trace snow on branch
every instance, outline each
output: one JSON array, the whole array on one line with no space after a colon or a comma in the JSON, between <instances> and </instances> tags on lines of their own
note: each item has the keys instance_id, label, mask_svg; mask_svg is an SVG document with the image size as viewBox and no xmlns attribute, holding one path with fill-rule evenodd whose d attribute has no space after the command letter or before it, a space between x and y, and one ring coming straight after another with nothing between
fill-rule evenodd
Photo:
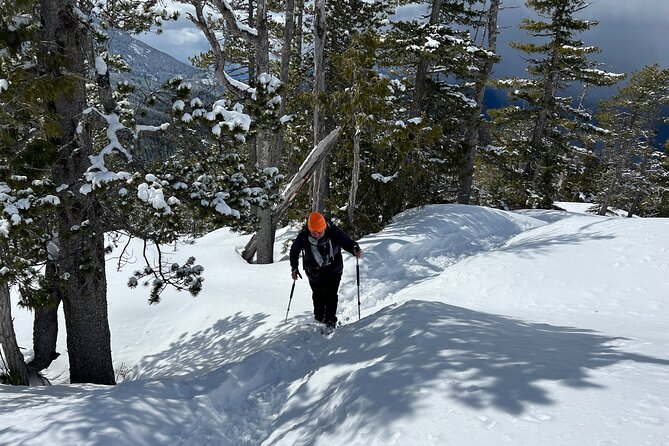
<instances>
[{"instance_id":1,"label":"snow on branch","mask_svg":"<svg viewBox=\"0 0 669 446\"><path fill-rule=\"evenodd\" d=\"M105 157L116 151L122 153L128 161L132 161L132 156L123 146L119 140L118 132L124 130L130 130L136 139L140 131L154 131L165 130L169 124L164 124L158 127L152 126L137 126L134 130L129 129L120 122L120 117L115 113L105 114L94 107L84 110L83 114L88 115L94 112L104 119L107 123L106 135L109 142L97 155L90 155L89 158L91 165L87 170L85 174L85 178L88 183L81 185L80 192L85 195L103 184L119 180L125 180L129 179L131 175L127 172L116 172L110 171L105 164ZM78 132L82 131L81 123L78 128Z\"/></svg>"},{"instance_id":2,"label":"snow on branch","mask_svg":"<svg viewBox=\"0 0 669 446\"><path fill-rule=\"evenodd\" d=\"M255 100L256 96L256 89L251 87L243 82L237 80L228 75L227 72L223 72L226 81L231 87L240 92L248 94Z\"/></svg>"},{"instance_id":3,"label":"snow on branch","mask_svg":"<svg viewBox=\"0 0 669 446\"><path fill-rule=\"evenodd\" d=\"M617 82L626 78L626 73L621 73L607 72L602 70L596 69L583 69L582 72L588 80L594 81L599 80L608 84L612 84Z\"/></svg>"},{"instance_id":4,"label":"snow on branch","mask_svg":"<svg viewBox=\"0 0 669 446\"><path fill-rule=\"evenodd\" d=\"M375 173L371 175L371 178L375 180L383 183L387 183L392 181L398 177L399 173L400 172L396 172L391 176L385 176L380 173Z\"/></svg>"},{"instance_id":5,"label":"snow on branch","mask_svg":"<svg viewBox=\"0 0 669 446\"><path fill-rule=\"evenodd\" d=\"M235 9L230 4L227 0L213 0L213 3L218 11L223 15L232 32L249 42L253 42L258 36L258 31L254 28L250 27L242 22L237 16Z\"/></svg>"}]
</instances>

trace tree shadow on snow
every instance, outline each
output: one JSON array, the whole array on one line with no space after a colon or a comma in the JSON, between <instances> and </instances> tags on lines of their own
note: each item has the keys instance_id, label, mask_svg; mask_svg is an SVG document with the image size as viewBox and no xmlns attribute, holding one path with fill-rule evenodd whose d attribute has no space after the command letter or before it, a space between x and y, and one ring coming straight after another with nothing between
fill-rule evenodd
<instances>
[{"instance_id":1,"label":"tree shadow on snow","mask_svg":"<svg viewBox=\"0 0 669 446\"><path fill-rule=\"evenodd\" d=\"M316 329L303 323L309 316L301 315L271 330L255 330L267 321L268 315L231 316L202 331L181 338L162 353L146 357L141 364L140 375L162 378L137 380L114 387L86 386L55 386L51 388L6 389L2 396L4 415L40 406L40 424L17 424L0 429L0 441L28 436L37 442L54 436L64 442L103 445L209 444L213 445L314 444L323 433L334 433L344 441L359 439L358 432L372 431L401 419L407 420L431 398L442 398L441 407L466 405L474 409L494 408L517 417L533 406L556 404L545 383L550 382L578 389L603 390L603 386L592 379L589 371L625 361L668 366L669 360L622 351L614 345L619 339L589 330L535 323L461 308L438 302L410 301L400 306L388 307L356 323L340 327L331 339L321 336ZM433 413L434 419L448 414Z\"/></svg>"},{"instance_id":2,"label":"tree shadow on snow","mask_svg":"<svg viewBox=\"0 0 669 446\"><path fill-rule=\"evenodd\" d=\"M587 389L602 389L601 385L591 379L588 371L613 365L624 360L667 366L669 361L619 350L611 344L622 338L607 337L590 330L533 323L507 317L473 311L437 302L411 301L399 307L389 307L363 320L361 324L352 324L339 329L319 363L314 375L356 368L355 372L336 375L327 385L330 395L314 400L308 381L292 396L292 405L274 423L274 440L282 438L289 430L293 439L298 428L302 444L312 444L322 431L337 431L344 426L352 441L356 436L356 431L371 426L383 426L410 415L421 406L421 400L433 394L476 409L494 408L515 416L521 415L529 406L556 404L541 382L552 381L568 387Z\"/></svg>"},{"instance_id":3,"label":"tree shadow on snow","mask_svg":"<svg viewBox=\"0 0 669 446\"><path fill-rule=\"evenodd\" d=\"M210 327L192 334L185 333L165 351L148 356L135 366L133 380L115 386L63 385L44 387L30 387L0 386L0 418L13 417L15 412L35 410L39 423L15 423L9 426L0 426L0 444L15 444L16 438L28 438L28 444L49 444L54 438L57 444L118 445L202 445L237 446L241 444L237 438L246 434L238 433L240 421L233 416L229 422L224 410L212 410L212 401L206 396L221 386L222 401L229 407L230 395L236 384L241 390L233 401L241 401L256 388L252 385L245 388L237 385L240 379L231 372L240 367L253 364L253 358L265 355L268 345L277 346L277 338L288 334L287 330L266 330L267 314L244 315L238 314L218 321Z\"/></svg>"},{"instance_id":4,"label":"tree shadow on snow","mask_svg":"<svg viewBox=\"0 0 669 446\"><path fill-rule=\"evenodd\" d=\"M501 251L508 252L512 252L520 257L527 258L533 258L540 254L547 255L553 254L552 248L556 246L579 245L585 242L615 240L615 234L596 231L596 226L607 223L607 220L599 220L597 221L585 224L576 232L567 234L559 230L555 234L547 233L540 237L534 237L519 241L499 249Z\"/></svg>"},{"instance_id":5,"label":"tree shadow on snow","mask_svg":"<svg viewBox=\"0 0 669 446\"><path fill-rule=\"evenodd\" d=\"M255 331L266 322L268 316L260 313L248 316L238 313L223 319L219 320L211 326L201 331L192 334L184 333L164 351L144 357L135 367L132 379L197 376L212 371L228 363L239 361L258 350L266 346L270 339Z\"/></svg>"}]
</instances>

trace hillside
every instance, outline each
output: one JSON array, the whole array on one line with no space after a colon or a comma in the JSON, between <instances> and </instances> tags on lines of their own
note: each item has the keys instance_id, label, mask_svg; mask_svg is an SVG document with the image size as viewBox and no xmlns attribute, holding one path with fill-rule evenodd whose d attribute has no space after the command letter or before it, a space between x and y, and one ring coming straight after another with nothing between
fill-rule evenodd
<instances>
[{"instance_id":1,"label":"hillside","mask_svg":"<svg viewBox=\"0 0 669 446\"><path fill-rule=\"evenodd\" d=\"M131 73L124 73L120 75L126 80L131 80L140 83L147 83L153 86L159 85L176 76L182 76L186 78L193 78L201 73L199 69L181 62L171 56L140 41L127 34L111 30L107 32L110 38L109 43L109 52L113 54L120 54L132 69Z\"/></svg>"}]
</instances>

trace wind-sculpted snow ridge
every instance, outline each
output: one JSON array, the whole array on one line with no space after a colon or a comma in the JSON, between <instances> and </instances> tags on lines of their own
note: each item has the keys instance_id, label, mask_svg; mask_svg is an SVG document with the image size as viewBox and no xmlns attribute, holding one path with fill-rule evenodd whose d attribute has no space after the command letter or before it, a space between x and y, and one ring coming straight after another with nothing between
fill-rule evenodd
<instances>
[{"instance_id":1,"label":"wind-sculpted snow ridge","mask_svg":"<svg viewBox=\"0 0 669 446\"><path fill-rule=\"evenodd\" d=\"M366 236L360 243L364 253L360 266L364 299L363 310L391 300L394 294L412 284L416 284L442 273L446 268L467 257L498 248L512 237L526 230L545 225L544 221L515 213L482 207L461 205L431 205L409 210L397 215L392 223L378 233ZM344 318L350 320L357 317L356 283L353 266L347 264L340 297L347 301L342 306Z\"/></svg>"}]
</instances>

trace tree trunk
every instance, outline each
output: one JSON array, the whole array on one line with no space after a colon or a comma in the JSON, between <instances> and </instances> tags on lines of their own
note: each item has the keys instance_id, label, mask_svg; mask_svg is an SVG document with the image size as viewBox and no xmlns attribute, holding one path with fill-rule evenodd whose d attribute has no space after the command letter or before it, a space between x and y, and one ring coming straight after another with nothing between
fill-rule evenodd
<instances>
[{"instance_id":1,"label":"tree trunk","mask_svg":"<svg viewBox=\"0 0 669 446\"><path fill-rule=\"evenodd\" d=\"M62 207L58 230L60 237L60 257L58 261L59 273L68 277L63 292L63 304L65 316L71 383L115 384L114 371L112 366L110 332L108 323L103 232L99 209L94 197L79 192L83 175L90 163L88 156L93 154L90 126L86 125L77 133L83 111L86 107L86 75L89 68L86 62L92 60L92 38L85 28L81 26L75 9L75 0L40 0L42 47L38 55L38 62L42 70L61 77L65 73L73 73L72 80L73 87L69 93L61 92L51 105L59 120L61 134L54 142L61 147L61 156L56 166L54 176L57 184L65 184L69 186L68 192L61 195ZM59 61L62 69L53 61Z\"/></svg>"},{"instance_id":2,"label":"tree trunk","mask_svg":"<svg viewBox=\"0 0 669 446\"><path fill-rule=\"evenodd\" d=\"M39 372L49 367L54 360L60 355L56 350L57 337L58 333L58 306L47 306L34 308L33 344L34 356L28 364L29 368L35 372Z\"/></svg>"},{"instance_id":3,"label":"tree trunk","mask_svg":"<svg viewBox=\"0 0 669 446\"><path fill-rule=\"evenodd\" d=\"M612 198L617 189L620 179L622 169L617 165L615 172L610 184L606 190L597 215L604 216L607 214Z\"/></svg>"},{"instance_id":4,"label":"tree trunk","mask_svg":"<svg viewBox=\"0 0 669 446\"><path fill-rule=\"evenodd\" d=\"M469 121L464 140L464 149L466 154L465 163L460 175L460 186L457 199L457 203L462 204L469 204L471 199L475 162L478 144L482 110L486 85L491 74L493 66L495 62L489 58L485 62L476 81L475 87L474 98L477 104L472 111ZM497 22L499 10L500 0L492 0L488 14L487 32L488 34L488 51L496 52L497 36Z\"/></svg>"},{"instance_id":5,"label":"tree trunk","mask_svg":"<svg viewBox=\"0 0 669 446\"><path fill-rule=\"evenodd\" d=\"M283 89L282 100L279 110L279 117L284 115L286 111L286 100L289 78L290 64L292 52L293 36L294 34L295 0L286 0L286 12L283 47L282 49L280 71L280 78ZM284 143L284 127L280 125L276 135L276 144L272 159L272 164L276 166L280 166Z\"/></svg>"},{"instance_id":6,"label":"tree trunk","mask_svg":"<svg viewBox=\"0 0 669 446\"><path fill-rule=\"evenodd\" d=\"M296 31L297 33L295 37L296 39L296 58L297 56L296 64L298 67L302 67L302 62L303 54L302 56L303 40L303 28L304 6L304 0L297 0L297 18Z\"/></svg>"},{"instance_id":7,"label":"tree trunk","mask_svg":"<svg viewBox=\"0 0 669 446\"><path fill-rule=\"evenodd\" d=\"M638 213L638 208L641 203L643 192L640 188L637 187L632 202L628 211L627 219L632 217ZM644 154L641 161L640 166L640 175L642 179L645 176L647 164L648 164L648 155Z\"/></svg>"},{"instance_id":8,"label":"tree trunk","mask_svg":"<svg viewBox=\"0 0 669 446\"><path fill-rule=\"evenodd\" d=\"M348 202L347 211L349 223L353 226L355 219L355 212L360 173L360 166L361 162L360 155L360 145L362 130L362 126L360 122L359 114L355 112L355 133L353 139L353 161L351 185Z\"/></svg>"},{"instance_id":9,"label":"tree trunk","mask_svg":"<svg viewBox=\"0 0 669 446\"><path fill-rule=\"evenodd\" d=\"M32 359L28 364L29 369L36 373L48 368L50 365L59 355L56 351L57 338L58 332L58 310L61 300L60 293L58 287L54 287L50 290L51 298L47 305L38 307L34 309L33 341L33 348L34 354ZM46 265L45 278L47 283L57 283L55 264L53 260L49 260Z\"/></svg>"},{"instance_id":10,"label":"tree trunk","mask_svg":"<svg viewBox=\"0 0 669 446\"><path fill-rule=\"evenodd\" d=\"M314 115L313 119L314 135L314 147L323 138L324 130L323 118L321 108L321 96L325 89L324 55L324 51L326 28L325 16L326 12L325 8L326 0L316 0L315 8L314 31L314 88L313 92L314 100ZM312 209L322 212L325 208L325 204L328 194L329 172L329 157L326 157L323 162L316 170L313 178L312 189Z\"/></svg>"},{"instance_id":11,"label":"tree trunk","mask_svg":"<svg viewBox=\"0 0 669 446\"><path fill-rule=\"evenodd\" d=\"M273 263L273 253L275 233L275 227L270 208L256 210L259 221L256 244L257 250L256 262L260 264ZM267 22L266 0L258 0L257 6L256 27L258 38L255 49L256 71L258 76L270 73L269 58L269 40ZM257 163L260 169L265 169L272 166L273 157L272 156L273 130L262 123L258 129L256 139L256 155Z\"/></svg>"},{"instance_id":12,"label":"tree trunk","mask_svg":"<svg viewBox=\"0 0 669 446\"><path fill-rule=\"evenodd\" d=\"M410 108L410 115L415 116L419 115L423 109L426 83L427 83L428 74L431 67L432 63L426 56L421 56L417 67L415 80L414 95ZM435 25L439 22L442 0L433 0L429 22L430 25Z\"/></svg>"},{"instance_id":13,"label":"tree trunk","mask_svg":"<svg viewBox=\"0 0 669 446\"><path fill-rule=\"evenodd\" d=\"M29 376L28 371L23 354L21 352L16 339L11 312L11 302L9 285L5 283L0 284L0 345L10 377L11 384L22 385L29 385Z\"/></svg>"},{"instance_id":14,"label":"tree trunk","mask_svg":"<svg viewBox=\"0 0 669 446\"><path fill-rule=\"evenodd\" d=\"M315 170L322 162L336 142L342 127L338 127L325 138L317 145L307 157L298 171L284 190L282 194L284 201L278 205L273 214L273 219L275 222L281 219L288 209L291 203L297 196L304 185L308 183ZM255 233L245 247L242 253L242 258L250 263L257 251L257 241L258 237Z\"/></svg>"},{"instance_id":15,"label":"tree trunk","mask_svg":"<svg viewBox=\"0 0 669 446\"><path fill-rule=\"evenodd\" d=\"M256 69L256 65L255 61L251 59L248 65L248 84L251 86L255 86L257 74ZM254 3L252 0L248 0L248 8L247 12L248 16L248 26L252 28L254 27Z\"/></svg>"}]
</instances>

